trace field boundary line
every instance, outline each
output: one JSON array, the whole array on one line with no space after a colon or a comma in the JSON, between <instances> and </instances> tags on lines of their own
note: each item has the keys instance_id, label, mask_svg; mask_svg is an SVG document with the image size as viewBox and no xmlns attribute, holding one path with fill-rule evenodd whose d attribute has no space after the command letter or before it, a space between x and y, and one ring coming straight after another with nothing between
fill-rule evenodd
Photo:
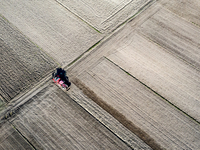
<instances>
[{"instance_id":1,"label":"field boundary line","mask_svg":"<svg viewBox=\"0 0 200 150\"><path fill-rule=\"evenodd\" d=\"M191 22L192 24L199 28L200 28L200 25L194 22Z\"/></svg>"},{"instance_id":2,"label":"field boundary line","mask_svg":"<svg viewBox=\"0 0 200 150\"><path fill-rule=\"evenodd\" d=\"M37 150L31 142L18 130L14 125L15 124L13 124L9 121L10 124L14 129L26 142L35 150Z\"/></svg>"},{"instance_id":3,"label":"field boundary line","mask_svg":"<svg viewBox=\"0 0 200 150\"><path fill-rule=\"evenodd\" d=\"M120 24L110 31L109 33L112 33L116 31L114 30L116 30L122 26L130 22L139 15L154 4L157 0L151 0L147 3L137 11L134 15L130 17Z\"/></svg>"},{"instance_id":4,"label":"field boundary line","mask_svg":"<svg viewBox=\"0 0 200 150\"><path fill-rule=\"evenodd\" d=\"M97 46L104 38L105 37L102 38L94 44L84 52L76 58L71 62L68 64L62 67L64 68L68 69L66 68L70 67L81 59L85 54L89 52Z\"/></svg>"},{"instance_id":5,"label":"field boundary line","mask_svg":"<svg viewBox=\"0 0 200 150\"><path fill-rule=\"evenodd\" d=\"M91 97L95 98L95 93L87 87L85 87L85 84L81 82L78 78L74 77L73 79L72 77L72 83L73 89L66 93L71 99L86 111L99 122L106 128L111 132L118 138L122 141L128 146L132 149L151 149L148 144L147 144L143 141L136 135L128 129L122 124L114 117L107 111L95 102ZM83 92L85 91L84 89L88 90L89 89L88 93L92 92L92 95L88 95ZM78 98L76 97L77 95L78 97Z\"/></svg>"},{"instance_id":6,"label":"field boundary line","mask_svg":"<svg viewBox=\"0 0 200 150\"><path fill-rule=\"evenodd\" d=\"M102 34L100 31L93 26L83 19L78 15L73 12L63 4L57 0L55 0L58 4L67 10L74 15L79 19L86 24L99 33Z\"/></svg>"}]
</instances>

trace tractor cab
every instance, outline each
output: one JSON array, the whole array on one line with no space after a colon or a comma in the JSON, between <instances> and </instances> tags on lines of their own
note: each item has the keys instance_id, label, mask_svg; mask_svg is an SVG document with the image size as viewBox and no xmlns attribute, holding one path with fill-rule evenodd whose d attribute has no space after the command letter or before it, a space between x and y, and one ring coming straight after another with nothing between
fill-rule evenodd
<instances>
[{"instance_id":1,"label":"tractor cab","mask_svg":"<svg viewBox=\"0 0 200 150\"><path fill-rule=\"evenodd\" d=\"M69 90L69 88L71 84L71 82L69 82L69 80L67 76L66 75L66 71L65 70L61 68L57 68L52 74L52 79L54 82L55 83L61 87L63 89Z\"/></svg>"}]
</instances>

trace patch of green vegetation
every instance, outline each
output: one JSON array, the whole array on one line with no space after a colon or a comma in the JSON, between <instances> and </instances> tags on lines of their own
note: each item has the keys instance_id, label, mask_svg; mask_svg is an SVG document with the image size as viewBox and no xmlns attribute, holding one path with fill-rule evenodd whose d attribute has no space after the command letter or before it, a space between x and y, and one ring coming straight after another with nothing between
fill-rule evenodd
<instances>
[{"instance_id":1,"label":"patch of green vegetation","mask_svg":"<svg viewBox=\"0 0 200 150\"><path fill-rule=\"evenodd\" d=\"M200 25L194 22L192 22L195 26L200 27Z\"/></svg>"},{"instance_id":2,"label":"patch of green vegetation","mask_svg":"<svg viewBox=\"0 0 200 150\"><path fill-rule=\"evenodd\" d=\"M1 111L5 108L5 104L1 98L0 99L0 111Z\"/></svg>"},{"instance_id":3,"label":"patch of green vegetation","mask_svg":"<svg viewBox=\"0 0 200 150\"><path fill-rule=\"evenodd\" d=\"M89 48L88 50L83 53L75 59L69 64L67 66L69 67L70 66L79 60L84 54L88 52L99 44L102 40L103 39L100 40Z\"/></svg>"}]
</instances>

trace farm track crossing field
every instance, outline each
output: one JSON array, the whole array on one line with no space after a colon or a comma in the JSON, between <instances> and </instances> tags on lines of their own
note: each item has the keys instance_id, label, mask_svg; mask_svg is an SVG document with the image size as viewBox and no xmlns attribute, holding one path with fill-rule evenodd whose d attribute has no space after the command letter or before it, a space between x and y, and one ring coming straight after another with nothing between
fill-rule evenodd
<instances>
[{"instance_id":1,"label":"farm track crossing field","mask_svg":"<svg viewBox=\"0 0 200 150\"><path fill-rule=\"evenodd\" d=\"M5 101L9 101L13 98L18 94L24 91L24 90L42 79L46 73L53 69L56 65L56 63L44 53L34 44L22 34L6 20L1 16L0 17L0 71L1 69L0 76L0 95Z\"/></svg>"},{"instance_id":2,"label":"farm track crossing field","mask_svg":"<svg viewBox=\"0 0 200 150\"><path fill-rule=\"evenodd\" d=\"M70 0L56 0L69 10L88 23L101 32L106 33L104 32L109 32L113 30L118 26L136 14L144 7L151 2L153 1L151 0L133 0L135 1L129 0L108 0L94 1L86 0L82 1Z\"/></svg>"},{"instance_id":3,"label":"farm track crossing field","mask_svg":"<svg viewBox=\"0 0 200 150\"><path fill-rule=\"evenodd\" d=\"M100 40L103 36L88 25L86 24L54 0L26 1L28 0L10 0L6 1L0 1L0 13L21 31L25 35L29 38L46 52L59 63L63 66L66 66L74 60Z\"/></svg>"},{"instance_id":4,"label":"farm track crossing field","mask_svg":"<svg viewBox=\"0 0 200 150\"><path fill-rule=\"evenodd\" d=\"M19 112L11 121L14 126L28 139L28 141L34 145L36 149L94 149L131 149L123 142L93 117L76 103L65 93L61 89L55 85L51 85L45 88L38 93L30 99L29 98L29 103L22 107Z\"/></svg>"}]
</instances>

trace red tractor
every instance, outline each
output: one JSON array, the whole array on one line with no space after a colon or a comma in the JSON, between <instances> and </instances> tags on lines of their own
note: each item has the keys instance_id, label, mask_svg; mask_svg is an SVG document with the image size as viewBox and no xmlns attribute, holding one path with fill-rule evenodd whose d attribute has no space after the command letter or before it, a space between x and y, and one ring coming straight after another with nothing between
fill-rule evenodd
<instances>
[{"instance_id":1,"label":"red tractor","mask_svg":"<svg viewBox=\"0 0 200 150\"><path fill-rule=\"evenodd\" d=\"M55 72L52 73L52 79L54 82L55 83L63 89L65 90L69 90L71 83L66 75L66 71L65 70L61 68L57 68L55 71Z\"/></svg>"}]
</instances>

